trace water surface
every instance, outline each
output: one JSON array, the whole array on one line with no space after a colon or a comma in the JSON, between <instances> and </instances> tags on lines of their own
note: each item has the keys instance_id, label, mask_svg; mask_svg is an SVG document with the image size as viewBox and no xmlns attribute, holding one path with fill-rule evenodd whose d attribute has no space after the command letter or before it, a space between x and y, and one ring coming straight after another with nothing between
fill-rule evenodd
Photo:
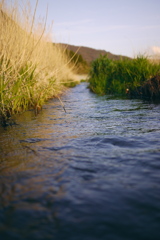
<instances>
[{"instance_id":1,"label":"water surface","mask_svg":"<svg viewBox=\"0 0 160 240\"><path fill-rule=\"evenodd\" d=\"M83 83L67 91L63 98L66 110L65 114L59 101L54 99L49 101L44 107L42 112L36 117L31 110L17 117L15 126L0 129L0 239L19 240L46 240L50 239L63 240L126 240L160 240L160 234L160 105L136 100L116 99L109 96L96 96L87 89L87 84Z\"/></svg>"}]
</instances>

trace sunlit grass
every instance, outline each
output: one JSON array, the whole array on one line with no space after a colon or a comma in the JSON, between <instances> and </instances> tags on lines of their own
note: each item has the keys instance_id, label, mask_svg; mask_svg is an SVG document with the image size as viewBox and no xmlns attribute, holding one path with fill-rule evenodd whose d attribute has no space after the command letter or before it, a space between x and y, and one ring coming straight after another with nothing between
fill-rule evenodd
<instances>
[{"instance_id":1,"label":"sunlit grass","mask_svg":"<svg viewBox=\"0 0 160 240\"><path fill-rule=\"evenodd\" d=\"M139 56L133 59L129 59L113 60L110 59L106 56L102 56L98 59L92 63L90 74L89 86L92 91L98 94L111 94L126 95L126 89L129 89L131 91L141 86L149 79L155 75L160 73L160 63L150 61L147 57L143 56Z\"/></svg>"},{"instance_id":2,"label":"sunlit grass","mask_svg":"<svg viewBox=\"0 0 160 240\"><path fill-rule=\"evenodd\" d=\"M51 97L56 97L62 92L64 84L74 78L73 69L68 58L65 53L58 44L52 44L52 40L50 36L50 31L47 33L46 24L46 19L42 22L37 23L35 18L38 2L38 0L34 10L32 13L29 2L25 1L24 5L19 6L17 2L13 0L8 6L6 0L0 0L0 118L3 123L10 115L24 111L31 107L38 111L46 100Z\"/></svg>"}]
</instances>

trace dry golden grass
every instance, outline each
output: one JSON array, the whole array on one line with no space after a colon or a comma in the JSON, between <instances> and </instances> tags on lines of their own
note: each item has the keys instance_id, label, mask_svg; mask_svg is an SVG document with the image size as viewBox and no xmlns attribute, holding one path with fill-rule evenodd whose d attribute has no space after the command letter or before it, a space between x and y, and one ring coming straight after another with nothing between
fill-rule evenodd
<instances>
[{"instance_id":1,"label":"dry golden grass","mask_svg":"<svg viewBox=\"0 0 160 240\"><path fill-rule=\"evenodd\" d=\"M6 0L0 0L0 114L4 119L8 115L25 110L30 107L40 108L46 99L57 95L62 91L64 82L74 79L73 68L64 52L58 44L52 44L52 40L50 36L50 32L46 32L46 19L42 22L36 22L35 18L38 2L37 1L33 14L30 9L29 2L25 1L25 4L19 8L18 2L14 0L12 2L8 7Z\"/></svg>"}]
</instances>

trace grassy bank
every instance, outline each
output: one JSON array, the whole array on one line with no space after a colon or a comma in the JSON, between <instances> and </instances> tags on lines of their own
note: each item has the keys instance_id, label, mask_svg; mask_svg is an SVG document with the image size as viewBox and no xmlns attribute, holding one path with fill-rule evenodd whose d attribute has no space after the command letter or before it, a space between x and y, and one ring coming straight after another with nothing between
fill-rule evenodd
<instances>
[{"instance_id":1,"label":"grassy bank","mask_svg":"<svg viewBox=\"0 0 160 240\"><path fill-rule=\"evenodd\" d=\"M18 6L16 1L12 1L8 6L6 0L0 0L0 76L0 120L3 125L9 117L13 114L24 111L31 107L38 111L46 100L49 98L58 96L63 90L64 84L72 79L74 80L73 65L71 66L70 61L63 50L59 45L55 45L51 43L52 41L50 31L46 32L46 21L38 23L36 22L35 18L38 2L37 1L33 14L30 10L29 2L25 2L24 6Z\"/></svg>"},{"instance_id":2,"label":"grassy bank","mask_svg":"<svg viewBox=\"0 0 160 240\"><path fill-rule=\"evenodd\" d=\"M92 91L96 93L101 95L105 94L109 94L120 95L125 96L127 91L133 92L145 83L149 79L153 76L160 74L160 64L158 63L152 62L144 56L140 56L136 58L132 59L114 60L108 59L108 56L102 56L96 60L92 64L90 74L89 86Z\"/></svg>"},{"instance_id":3,"label":"grassy bank","mask_svg":"<svg viewBox=\"0 0 160 240\"><path fill-rule=\"evenodd\" d=\"M73 51L66 48L66 53L71 61L75 67L77 75L78 74L88 74L90 69L90 67L88 63L86 62L82 56L82 55L79 54L77 50L77 52L73 52Z\"/></svg>"}]
</instances>

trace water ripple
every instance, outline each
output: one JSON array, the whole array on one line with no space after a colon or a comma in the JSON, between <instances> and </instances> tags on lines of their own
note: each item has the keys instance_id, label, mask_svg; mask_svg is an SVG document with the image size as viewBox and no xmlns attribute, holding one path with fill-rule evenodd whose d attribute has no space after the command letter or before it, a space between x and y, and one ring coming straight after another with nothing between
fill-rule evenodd
<instances>
[{"instance_id":1,"label":"water ripple","mask_svg":"<svg viewBox=\"0 0 160 240\"><path fill-rule=\"evenodd\" d=\"M18 116L16 120L18 124L7 129L1 129L0 140L0 239L17 240L62 239L69 240L108 240L141 240L160 239L159 227L160 219L160 160L160 106L138 100L132 100L116 99L111 96L96 96L87 89L88 84L84 83L68 91L62 98L66 109L66 114L63 110L59 101L54 99L48 102L41 113L37 116L31 111Z\"/></svg>"}]
</instances>

